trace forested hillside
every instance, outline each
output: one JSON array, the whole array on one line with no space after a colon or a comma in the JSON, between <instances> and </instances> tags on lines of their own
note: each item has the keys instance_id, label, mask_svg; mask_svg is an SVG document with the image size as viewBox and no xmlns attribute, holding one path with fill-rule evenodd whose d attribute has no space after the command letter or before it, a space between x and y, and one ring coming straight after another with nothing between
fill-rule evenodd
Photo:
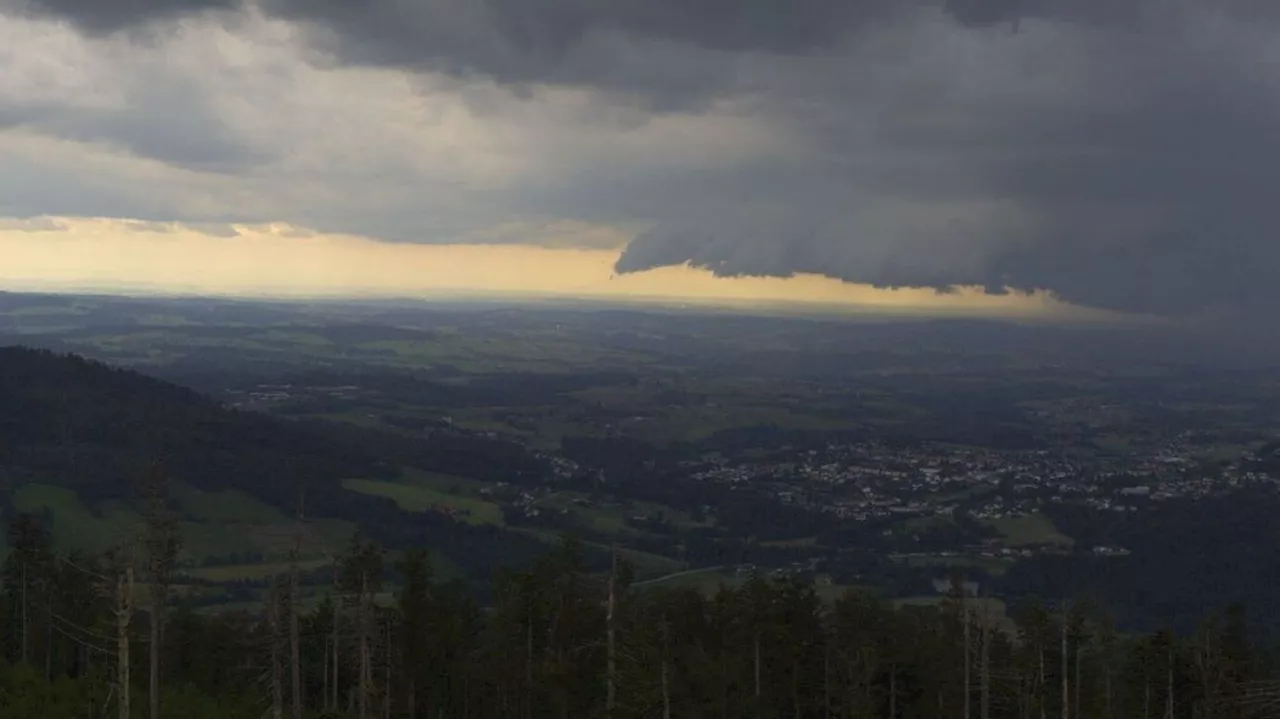
<instances>
[{"instance_id":1,"label":"forested hillside","mask_svg":"<svg viewBox=\"0 0 1280 719\"><path fill-rule=\"evenodd\" d=\"M670 591L637 587L625 562L603 576L586 573L580 548L570 539L525 571L503 572L494 581L492 606L483 611L455 586L433 581L425 551L409 552L391 567L379 546L356 538L337 565L336 581L316 608L300 608L286 575L277 577L264 615L203 615L177 608L158 629L134 601L166 596L142 590L152 571L133 572L124 557L59 557L36 522L21 519L9 528L15 550L4 565L0 715L52 719L107 716L239 719L294 717L646 718L912 717L918 719L1066 717L1117 719L1267 717L1276 700L1276 671L1246 629L1242 608L1206 618L1193 636L1117 634L1102 609L1071 601L1018 607L1012 622L996 618L989 602L955 590L939 605L894 607L853 591L826 605L807 584L753 579L710 596L691 589ZM380 593L390 578L401 588L389 596ZM141 567L153 566L149 550L137 556Z\"/></svg>"},{"instance_id":2,"label":"forested hillside","mask_svg":"<svg viewBox=\"0 0 1280 719\"><path fill-rule=\"evenodd\" d=\"M302 502L308 518L337 520L362 527L369 537L393 548L430 544L474 585L483 587L497 567L525 565L545 549L545 543L491 526L476 526L439 514L402 511L393 500L345 489L343 479L395 478L405 467L438 471L465 469L477 476L537 478L545 464L513 443L465 435L445 435L419 440L340 425L291 422L255 413L231 410L198 393L135 373L74 356L12 347L0 351L0 517L16 516L15 490L28 487L57 488L85 507L71 518L87 513L90 518L138 513L141 480L157 466L173 488L206 493L232 493L265 505L284 517L293 515ZM185 558L192 563L226 560L207 542ZM103 551L110 546L80 547Z\"/></svg>"}]
</instances>

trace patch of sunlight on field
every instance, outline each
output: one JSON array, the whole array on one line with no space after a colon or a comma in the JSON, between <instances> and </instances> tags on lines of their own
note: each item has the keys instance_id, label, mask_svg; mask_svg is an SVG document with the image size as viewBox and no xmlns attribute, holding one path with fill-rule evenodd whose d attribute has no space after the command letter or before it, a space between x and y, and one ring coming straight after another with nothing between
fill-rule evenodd
<instances>
[{"instance_id":1,"label":"patch of sunlight on field","mask_svg":"<svg viewBox=\"0 0 1280 719\"><path fill-rule=\"evenodd\" d=\"M205 491L185 484L176 484L173 488L172 495L174 500L187 516L196 521L232 524L240 523L253 524L268 524L289 522L289 518L281 511L253 497L238 490Z\"/></svg>"},{"instance_id":2,"label":"patch of sunlight on field","mask_svg":"<svg viewBox=\"0 0 1280 719\"><path fill-rule=\"evenodd\" d=\"M1000 518L985 520L984 523L996 530L1004 537L1005 543L1012 547L1039 545L1045 544L1063 546L1074 546L1074 540L1060 532L1049 518L1038 513L1024 516Z\"/></svg>"},{"instance_id":3,"label":"patch of sunlight on field","mask_svg":"<svg viewBox=\"0 0 1280 719\"><path fill-rule=\"evenodd\" d=\"M453 494L417 484L379 480L350 479L342 482L346 488L360 493L392 499L402 509L413 512L442 511L450 510L459 512L460 519L475 525L503 525L502 510L494 503L466 496Z\"/></svg>"},{"instance_id":4,"label":"patch of sunlight on field","mask_svg":"<svg viewBox=\"0 0 1280 719\"><path fill-rule=\"evenodd\" d=\"M52 537L55 547L64 551L76 550L98 551L130 541L137 536L142 523L141 518L135 511L118 502L105 503L93 511L84 505L74 490L44 484L28 484L15 489L13 496L13 503L18 512L37 514L49 513L52 518Z\"/></svg>"}]
</instances>

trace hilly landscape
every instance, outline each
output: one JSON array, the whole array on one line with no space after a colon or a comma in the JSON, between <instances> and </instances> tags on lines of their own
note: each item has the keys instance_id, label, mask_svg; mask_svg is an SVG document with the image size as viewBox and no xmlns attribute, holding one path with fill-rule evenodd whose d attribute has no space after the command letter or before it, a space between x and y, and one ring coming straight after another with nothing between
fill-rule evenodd
<instances>
[{"instance_id":1,"label":"hilly landscape","mask_svg":"<svg viewBox=\"0 0 1280 719\"><path fill-rule=\"evenodd\" d=\"M1266 716L1275 675L1280 589L1275 583L1280 505L1280 389L1268 369L1176 362L1139 354L1069 353L1053 330L974 324L904 326L765 318L627 313L604 308L402 307L7 296L14 346L0 347L0 520L4 522L0 708L16 716L92 717L121 707L121 665L150 680L149 652L157 646L159 692L130 681L134 717L157 695L162 716L249 719L297 707L300 717L417 716L536 717L887 716L952 719L965 705L999 719L1039 715L1188 718Z\"/></svg>"},{"instance_id":2,"label":"hilly landscape","mask_svg":"<svg viewBox=\"0 0 1280 719\"><path fill-rule=\"evenodd\" d=\"M1280 719L1280 212L1280 0L0 0L0 719Z\"/></svg>"},{"instance_id":3,"label":"hilly landscape","mask_svg":"<svg viewBox=\"0 0 1280 719\"><path fill-rule=\"evenodd\" d=\"M557 461L507 440L451 430L419 437L229 409L191 390L72 355L11 346L0 350L1 453L8 541L0 591L0 710L17 717L142 716L143 701L158 718L255 719L264 715L338 719L344 717L846 717L903 716L943 719L978 711L984 717L1266 717L1280 668L1271 644L1252 632L1246 608L1238 603L1205 612L1189 635L1122 632L1105 606L1080 595L1007 607L954 567L935 601L887 601L864 589L824 586L800 575L754 572L707 586L683 581L687 570L650 582L638 578L643 552L593 552L590 543L507 526L503 512L487 500L500 475L554 483ZM1195 551L1246 552L1258 518L1243 517L1231 543L1215 544L1214 532L1189 513L1186 526L1159 526L1157 532L1187 531ZM1247 565L1220 555L1177 568L1237 587ZM1269 471L1277 453L1274 443L1257 450L1251 471ZM1090 579L1067 570L1057 586L1088 587ZM1177 541L1172 550L1140 547L1141 556L1178 556ZM119 668L150 679L136 687ZM1159 613L1159 598L1151 591L1142 600ZM441 473L470 469L476 479ZM1074 561L1055 554L1038 561Z\"/></svg>"},{"instance_id":4,"label":"hilly landscape","mask_svg":"<svg viewBox=\"0 0 1280 719\"><path fill-rule=\"evenodd\" d=\"M146 482L155 471L163 474L183 539L179 562L185 576L211 586L224 579L230 588L269 575L300 537L304 567L327 567L356 531L393 549L430 545L444 574L484 586L498 566L527 563L547 548L546 542L502 529L500 513L486 521L469 521L419 507L401 508L451 480L444 470L466 468L481 476L528 477L531 483L550 471L545 460L507 442L459 433L412 441L399 437L375 437L337 425L306 424L228 408L194 391L79 357L17 347L0 348L0 473L5 521L27 512L43 517L59 550L99 552L133 543L142 531ZM227 587L193 587L193 597L223 598Z\"/></svg>"},{"instance_id":5,"label":"hilly landscape","mask_svg":"<svg viewBox=\"0 0 1280 719\"><path fill-rule=\"evenodd\" d=\"M53 351L9 350L5 385L7 515L24 509L45 515L61 548L98 550L134 537L144 504L140 484L160 461L186 536L180 558L190 604L210 611L261 606L268 578L300 541L308 596L327 586L334 557L356 530L394 550L430 546L439 576L460 580L483 602L496 568L524 566L567 533L579 538L592 571L607 569L611 547L629 557L646 587L739 585L751 572L802 576L830 598L854 586L896 601L937 602L939 585L957 568L1010 608L1030 597L1088 596L1109 607L1125 629L1193 631L1202 614L1242 601L1256 630L1280 628L1280 595L1265 581L1278 567L1259 547L1279 538L1269 518L1278 509L1273 443L1280 432L1280 385L1264 361L1189 355L1179 337L1156 328L1021 325L980 321L894 321L683 313L564 303L522 309L500 303L298 302L0 294L0 323L14 343Z\"/></svg>"}]
</instances>

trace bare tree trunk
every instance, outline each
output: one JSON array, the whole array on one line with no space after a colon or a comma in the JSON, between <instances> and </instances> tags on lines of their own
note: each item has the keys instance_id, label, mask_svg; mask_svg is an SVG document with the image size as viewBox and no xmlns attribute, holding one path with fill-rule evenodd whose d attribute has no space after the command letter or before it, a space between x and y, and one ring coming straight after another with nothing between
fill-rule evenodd
<instances>
[{"instance_id":1,"label":"bare tree trunk","mask_svg":"<svg viewBox=\"0 0 1280 719\"><path fill-rule=\"evenodd\" d=\"M671 699L669 681L669 625L664 617L662 628L663 644L663 652L661 668L661 684L663 708L663 719L671 719Z\"/></svg>"},{"instance_id":2,"label":"bare tree trunk","mask_svg":"<svg viewBox=\"0 0 1280 719\"><path fill-rule=\"evenodd\" d=\"M1046 686L1045 659L1045 651L1046 647L1042 646L1038 650L1039 660L1039 671L1037 683L1037 693L1039 698L1040 712L1041 719L1046 719L1047 714L1045 690Z\"/></svg>"},{"instance_id":3,"label":"bare tree trunk","mask_svg":"<svg viewBox=\"0 0 1280 719\"><path fill-rule=\"evenodd\" d=\"M970 612L964 597L962 594L961 605L963 613L963 713L964 719L970 719L971 715L971 631Z\"/></svg>"},{"instance_id":4,"label":"bare tree trunk","mask_svg":"<svg viewBox=\"0 0 1280 719\"><path fill-rule=\"evenodd\" d=\"M1174 680L1173 665L1172 648L1167 650L1167 693L1166 700L1165 719L1174 719Z\"/></svg>"},{"instance_id":5,"label":"bare tree trunk","mask_svg":"<svg viewBox=\"0 0 1280 719\"><path fill-rule=\"evenodd\" d=\"M331 666L332 676L331 689L332 695L330 705L331 711L337 711L339 707L340 661L340 638L339 627L342 611L340 598L335 598L333 609L333 617L331 651ZM335 586L336 584L336 568L335 570Z\"/></svg>"},{"instance_id":6,"label":"bare tree trunk","mask_svg":"<svg viewBox=\"0 0 1280 719\"><path fill-rule=\"evenodd\" d=\"M47 682L52 682L52 657L53 653L52 640L53 633L52 592L50 588L46 586L44 591L46 607L45 646L45 678Z\"/></svg>"},{"instance_id":7,"label":"bare tree trunk","mask_svg":"<svg viewBox=\"0 0 1280 719\"><path fill-rule=\"evenodd\" d=\"M532 612L530 611L526 621L526 654L525 677L525 716L532 716L533 694L533 621Z\"/></svg>"},{"instance_id":8,"label":"bare tree trunk","mask_svg":"<svg viewBox=\"0 0 1280 719\"><path fill-rule=\"evenodd\" d=\"M150 611L149 682L149 695L150 715L151 719L160 719L160 667L161 633L161 615L162 609L153 601Z\"/></svg>"},{"instance_id":9,"label":"bare tree trunk","mask_svg":"<svg viewBox=\"0 0 1280 719\"><path fill-rule=\"evenodd\" d=\"M271 713L272 719L283 719L283 681L281 673L281 634L280 609L281 605L280 586L278 579L273 582L272 588L269 594L267 612L270 636L270 663L271 701Z\"/></svg>"},{"instance_id":10,"label":"bare tree trunk","mask_svg":"<svg viewBox=\"0 0 1280 719\"><path fill-rule=\"evenodd\" d=\"M117 629L117 664L116 675L120 696L118 703L118 719L130 719L131 714L130 699L130 659L129 654L130 646L128 632L133 610L133 567L128 567L117 575L117 605L116 609Z\"/></svg>"},{"instance_id":11,"label":"bare tree trunk","mask_svg":"<svg viewBox=\"0 0 1280 719\"><path fill-rule=\"evenodd\" d=\"M990 719L990 646L992 638L991 633L991 622L989 612L986 604L983 606L983 623L981 628L980 681L980 719Z\"/></svg>"},{"instance_id":12,"label":"bare tree trunk","mask_svg":"<svg viewBox=\"0 0 1280 719\"><path fill-rule=\"evenodd\" d=\"M1209 711L1209 707L1213 702L1215 691L1209 668L1211 663L1212 647L1212 639L1209 632L1202 632L1200 636L1194 659L1198 671L1202 696L1197 705L1204 707L1205 711Z\"/></svg>"},{"instance_id":13,"label":"bare tree trunk","mask_svg":"<svg viewBox=\"0 0 1280 719\"><path fill-rule=\"evenodd\" d=\"M1105 719L1113 719L1112 700L1113 691L1112 690L1112 674L1110 664L1110 656L1107 661L1106 673L1104 679L1104 701Z\"/></svg>"},{"instance_id":14,"label":"bare tree trunk","mask_svg":"<svg viewBox=\"0 0 1280 719\"><path fill-rule=\"evenodd\" d=\"M368 719L368 703L371 680L371 653L368 623L368 578L362 575L359 602L358 630L359 634L359 659L358 706L360 719Z\"/></svg>"},{"instance_id":15,"label":"bare tree trunk","mask_svg":"<svg viewBox=\"0 0 1280 719\"><path fill-rule=\"evenodd\" d=\"M799 666L793 665L791 673L791 697L793 708L793 715L796 719L800 719L801 715L801 706L799 694L798 680L799 672Z\"/></svg>"},{"instance_id":16,"label":"bare tree trunk","mask_svg":"<svg viewBox=\"0 0 1280 719\"><path fill-rule=\"evenodd\" d=\"M154 465L144 482L149 504L146 521L146 544L148 552L148 575L151 599L150 614L150 645L149 660L150 668L149 695L150 719L160 719L161 705L161 655L163 644L164 615L167 608L170 574L175 561L179 545L176 522L167 506L168 481L159 465Z\"/></svg>"},{"instance_id":17,"label":"bare tree trunk","mask_svg":"<svg viewBox=\"0 0 1280 719\"><path fill-rule=\"evenodd\" d=\"M761 678L762 667L760 637L758 630L754 636L754 696L756 700L756 714L759 715L760 711L760 703L762 695L762 676Z\"/></svg>"},{"instance_id":18,"label":"bare tree trunk","mask_svg":"<svg viewBox=\"0 0 1280 719\"><path fill-rule=\"evenodd\" d=\"M1076 718L1080 718L1081 714L1082 660L1082 647L1078 637L1076 646L1076 650L1074 658L1074 670L1073 705Z\"/></svg>"},{"instance_id":19,"label":"bare tree trunk","mask_svg":"<svg viewBox=\"0 0 1280 719\"><path fill-rule=\"evenodd\" d=\"M889 715L890 719L897 719L897 693L896 688L897 668L896 663L891 664L889 680L890 680L889 691Z\"/></svg>"},{"instance_id":20,"label":"bare tree trunk","mask_svg":"<svg viewBox=\"0 0 1280 719\"><path fill-rule=\"evenodd\" d=\"M384 651L385 667L384 712L383 710L384 719L391 719L392 707L392 655L391 651L392 641L392 626L390 620L388 620L386 630L386 643Z\"/></svg>"},{"instance_id":21,"label":"bare tree trunk","mask_svg":"<svg viewBox=\"0 0 1280 719\"><path fill-rule=\"evenodd\" d=\"M605 712L606 719L613 719L616 708L616 631L615 625L617 564L616 547L613 551L611 572L609 579L606 618L607 661L606 674L607 685L606 690L606 705Z\"/></svg>"},{"instance_id":22,"label":"bare tree trunk","mask_svg":"<svg viewBox=\"0 0 1280 719\"><path fill-rule=\"evenodd\" d=\"M1067 603L1064 598L1063 604L1061 634L1061 719L1070 719L1069 666L1068 624L1069 620Z\"/></svg>"},{"instance_id":23,"label":"bare tree trunk","mask_svg":"<svg viewBox=\"0 0 1280 719\"><path fill-rule=\"evenodd\" d=\"M831 698L830 665L830 658L831 651L830 642L829 640L824 643L824 664L823 671L824 703L824 719L830 719L831 713Z\"/></svg>"},{"instance_id":24,"label":"bare tree trunk","mask_svg":"<svg viewBox=\"0 0 1280 719\"><path fill-rule=\"evenodd\" d=\"M302 719L303 713L299 616L299 570L298 563L300 551L302 514L300 508L293 546L290 553L288 601L291 677L291 701L292 719Z\"/></svg>"},{"instance_id":25,"label":"bare tree trunk","mask_svg":"<svg viewBox=\"0 0 1280 719\"><path fill-rule=\"evenodd\" d=\"M28 645L29 645L28 594L27 563L24 557L21 566L21 601L22 605L21 616L22 629L21 652L21 660L23 664L27 664L29 660Z\"/></svg>"}]
</instances>

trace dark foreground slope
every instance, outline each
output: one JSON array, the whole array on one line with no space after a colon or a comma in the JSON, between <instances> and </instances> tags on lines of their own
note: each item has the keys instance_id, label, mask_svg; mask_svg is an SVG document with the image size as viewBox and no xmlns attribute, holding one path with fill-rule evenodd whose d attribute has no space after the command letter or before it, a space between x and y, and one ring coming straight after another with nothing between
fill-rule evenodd
<instances>
[{"instance_id":1,"label":"dark foreground slope","mask_svg":"<svg viewBox=\"0 0 1280 719\"><path fill-rule=\"evenodd\" d=\"M117 370L82 358L16 348L0 349L0 464L10 481L36 480L72 487L88 502L132 496L136 482L152 462L161 462L172 477L204 489L242 488L276 506L292 505L300 481L307 480L314 509L335 509L333 485L339 478L385 474L392 469L358 448L338 446L317 435L264 416L226 410L197 393L129 371Z\"/></svg>"},{"instance_id":2,"label":"dark foreground slope","mask_svg":"<svg viewBox=\"0 0 1280 719\"><path fill-rule=\"evenodd\" d=\"M5 517L13 517L17 490L35 485L73 491L92 514L100 514L104 503L131 505L138 495L138 482L157 461L174 486L205 493L225 493L231 489L292 516L303 489L307 516L353 522L365 535L389 547L429 546L455 563L470 577L484 582L498 565L521 565L546 548L540 543L496 527L471 526L442 514L404 512L391 500L345 490L343 479L397 478L406 466L429 471L455 470L462 466L494 476L537 474L539 459L508 443L462 436L417 439L360 432L339 426L306 425L224 408L207 397L178 386L74 356L12 347L0 349L0 487Z\"/></svg>"}]
</instances>

